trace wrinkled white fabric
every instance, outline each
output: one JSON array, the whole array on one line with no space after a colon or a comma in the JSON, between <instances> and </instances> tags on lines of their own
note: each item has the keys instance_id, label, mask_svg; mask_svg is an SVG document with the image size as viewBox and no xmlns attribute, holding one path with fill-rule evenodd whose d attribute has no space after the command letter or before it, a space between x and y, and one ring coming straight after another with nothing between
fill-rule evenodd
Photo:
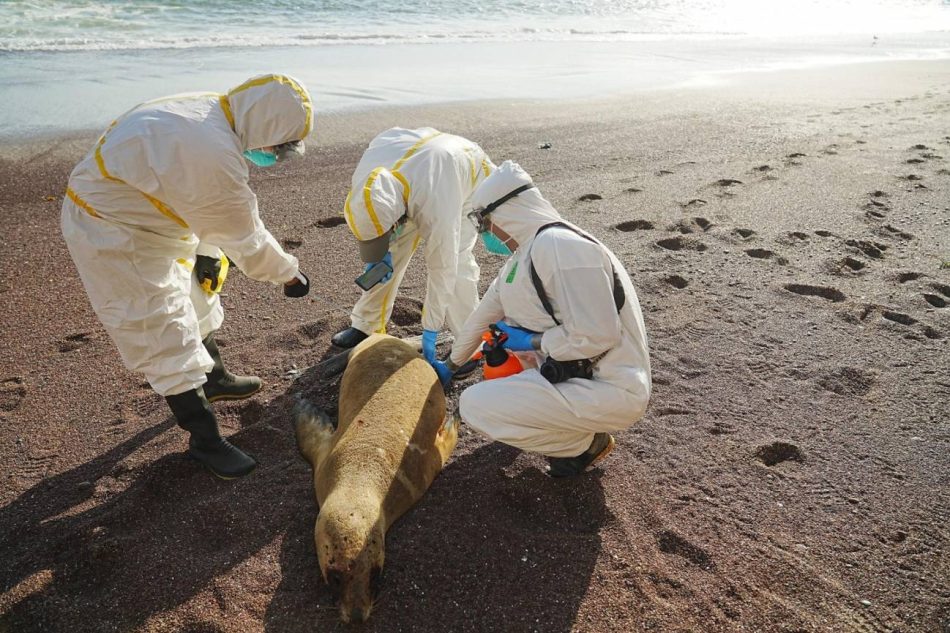
<instances>
[{"instance_id":1,"label":"wrinkled white fabric","mask_svg":"<svg viewBox=\"0 0 950 633\"><path fill-rule=\"evenodd\" d=\"M169 396L200 386L213 364L200 339L221 325L223 314L218 297L201 291L191 272L196 254L219 255L219 247L248 277L280 284L291 279L298 271L297 259L285 253L260 220L256 197L248 186L248 169L242 151L303 138L312 128L312 103L300 82L283 75L267 75L253 78L224 95L210 93L179 95L141 104L113 122L90 153L72 171L62 212L62 231L93 306L130 369L143 372L158 393Z\"/></svg>"},{"instance_id":2,"label":"wrinkled white fabric","mask_svg":"<svg viewBox=\"0 0 950 633\"><path fill-rule=\"evenodd\" d=\"M549 228L534 238L541 226L562 219L536 189L530 189L502 205L489 218L518 242L518 248L499 273L456 339L451 357L456 364L464 363L478 347L482 333L498 319L543 334L538 362L548 355L560 361L590 358L607 352L595 367L593 380L575 379L552 385L533 368L511 377L482 382L464 391L460 403L462 419L490 437L517 447L555 457L576 456L588 448L596 432L626 429L643 416L650 396L651 384L648 343L637 295L623 265L604 245L587 240L565 227ZM476 190L473 200L476 208L491 203L531 179L515 164L507 161ZM546 313L531 280L530 267L532 260L559 321L559 326ZM626 300L619 314L614 303L611 263L624 287Z\"/></svg>"},{"instance_id":3,"label":"wrinkled white fabric","mask_svg":"<svg viewBox=\"0 0 950 633\"><path fill-rule=\"evenodd\" d=\"M478 145L466 139L429 128L411 129L393 128L377 135L364 153L354 173L344 212L349 228L360 241L383 236L404 214L408 217L404 229L391 246L395 269L393 279L364 293L352 310L352 326L366 333L385 331L402 275L416 246L423 243L427 269L427 283L423 315L423 328L438 331L445 323L456 334L477 303L478 266L472 252L477 236L465 216L471 209L471 196L474 189L495 168Z\"/></svg>"}]
</instances>

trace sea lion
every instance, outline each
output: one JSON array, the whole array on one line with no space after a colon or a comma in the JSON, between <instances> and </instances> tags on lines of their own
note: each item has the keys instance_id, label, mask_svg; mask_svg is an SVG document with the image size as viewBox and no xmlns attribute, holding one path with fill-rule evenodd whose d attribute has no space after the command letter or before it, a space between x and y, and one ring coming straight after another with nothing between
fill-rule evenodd
<instances>
[{"instance_id":1,"label":"sea lion","mask_svg":"<svg viewBox=\"0 0 950 633\"><path fill-rule=\"evenodd\" d=\"M335 430L327 416L302 399L297 406L295 428L299 450L313 468L314 489L319 508L314 537L321 573L339 603L343 622L364 621L369 617L378 590L384 561L384 542L387 529L424 494L453 451L457 441L458 425L454 417L446 418L445 394L433 369L408 342L389 336L376 334L359 344L351 353L340 387L338 424Z\"/></svg>"}]
</instances>

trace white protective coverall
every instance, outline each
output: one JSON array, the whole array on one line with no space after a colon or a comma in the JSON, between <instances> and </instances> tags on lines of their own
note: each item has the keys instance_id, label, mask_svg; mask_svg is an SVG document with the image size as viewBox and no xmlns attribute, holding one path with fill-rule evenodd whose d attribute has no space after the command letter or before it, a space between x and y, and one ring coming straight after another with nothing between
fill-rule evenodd
<instances>
[{"instance_id":1,"label":"white protective coverall","mask_svg":"<svg viewBox=\"0 0 950 633\"><path fill-rule=\"evenodd\" d=\"M310 96L300 82L283 74L254 77L226 94L207 93L178 95L140 104L113 122L71 174L62 211L62 231L95 312L118 347L127 369L144 373L152 387L162 396L179 394L201 386L214 365L201 340L220 326L224 317L218 295L203 291L191 271L197 254L220 256L219 247L249 278L283 284L298 274L298 260L284 251L261 222L255 194L250 190L244 151L305 138L312 128L313 114Z\"/></svg>"},{"instance_id":2,"label":"white protective coverall","mask_svg":"<svg viewBox=\"0 0 950 633\"><path fill-rule=\"evenodd\" d=\"M430 128L411 129L391 128L375 137L363 155L353 175L351 189L346 198L344 214L349 227L359 241L380 237L405 215L405 222L394 235L390 247L394 270L392 279L363 293L352 310L351 321L353 327L365 333L384 332L392 311L396 292L419 241L424 240L427 275L427 284L422 321L425 330L439 331L445 322L455 334L478 303L479 268L472 252L478 235L465 216L471 209L471 195L475 188L495 168L484 151L472 141Z\"/></svg>"},{"instance_id":3,"label":"white protective coverall","mask_svg":"<svg viewBox=\"0 0 950 633\"><path fill-rule=\"evenodd\" d=\"M552 457L575 457L588 449L595 433L626 429L643 416L652 390L648 344L638 299L630 279L619 259L602 244L590 241L563 227L548 228L534 239L542 225L564 220L534 187L498 207L488 218L518 242L518 247L506 263L463 328L454 345L450 359L459 366L468 359L480 343L482 333L499 320L542 334L541 353L517 353L526 369L512 376L480 382L463 391L460 401L461 419L494 440ZM473 197L474 208L484 207L531 180L518 165L507 161L477 189ZM593 358L604 352L608 352L595 366L593 379L574 378L554 385L544 378L536 367L548 355L559 361ZM544 308L530 277L530 264L532 260L560 324L556 325ZM626 298L619 315L614 301L611 262L623 286Z\"/></svg>"}]
</instances>

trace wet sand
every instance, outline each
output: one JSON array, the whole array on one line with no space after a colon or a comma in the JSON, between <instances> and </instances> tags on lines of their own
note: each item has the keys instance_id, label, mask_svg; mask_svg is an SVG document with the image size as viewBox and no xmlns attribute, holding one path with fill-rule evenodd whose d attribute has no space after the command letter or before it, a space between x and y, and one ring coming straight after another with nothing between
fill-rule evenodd
<instances>
[{"instance_id":1,"label":"wet sand","mask_svg":"<svg viewBox=\"0 0 950 633\"><path fill-rule=\"evenodd\" d=\"M315 512L309 468L295 450L289 411L296 393L333 410L336 384L306 370L333 351L328 338L346 323L360 266L340 212L350 175L366 142L388 125L429 125L476 139L498 163L509 157L524 166L563 215L603 239L627 265L640 296L652 349L654 396L646 418L618 437L617 450L592 474L567 482L546 478L543 459L489 443L464 428L458 451L422 501L389 532L383 596L363 631L936 631L950 624L948 539L950 519L950 62L914 62L755 74L689 90L654 91L599 102L491 102L448 107L389 109L322 117L305 159L253 175L265 223L312 277L315 295L301 302L283 298L277 289L232 273L223 296L227 315L218 340L230 368L263 377L266 390L247 402L215 405L223 430L262 462L252 477L220 483L184 457L185 435L141 377L129 374L93 314L59 232L59 210L66 178L98 132L9 145L0 166L0 299L0 457L6 466L0 504L0 631L337 631L333 602L318 573L312 539ZM419 256L406 276L390 332L405 336L419 333L425 266ZM478 248L485 287L501 263Z\"/></svg>"}]
</instances>

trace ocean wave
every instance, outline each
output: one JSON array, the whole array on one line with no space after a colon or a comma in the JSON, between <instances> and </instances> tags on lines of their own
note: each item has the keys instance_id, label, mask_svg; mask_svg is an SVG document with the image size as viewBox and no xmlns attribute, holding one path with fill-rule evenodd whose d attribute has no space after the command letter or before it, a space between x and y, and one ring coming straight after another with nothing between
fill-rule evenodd
<instances>
[{"instance_id":1,"label":"ocean wave","mask_svg":"<svg viewBox=\"0 0 950 633\"><path fill-rule=\"evenodd\" d=\"M215 48L245 48L359 44L367 45L445 43L450 42L587 41L594 42L654 40L659 39L728 37L736 34L727 32L700 32L654 33L634 31L610 30L605 31L574 29L522 29L507 33L500 33L496 31L470 31L458 33L430 32L405 34L395 33L370 33L354 34L332 33L315 33L260 35L184 36L173 38L144 37L123 39L110 38L72 37L38 40L27 39L11 42L0 42L0 52L10 53L23 52L59 52Z\"/></svg>"}]
</instances>

